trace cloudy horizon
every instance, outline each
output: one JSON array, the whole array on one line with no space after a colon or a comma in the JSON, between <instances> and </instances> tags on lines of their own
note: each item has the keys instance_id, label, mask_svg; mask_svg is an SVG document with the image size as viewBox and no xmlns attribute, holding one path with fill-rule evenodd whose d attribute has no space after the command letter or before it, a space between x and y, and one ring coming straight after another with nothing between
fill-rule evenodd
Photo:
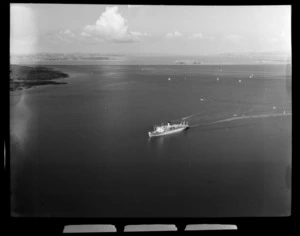
<instances>
[{"instance_id":1,"label":"cloudy horizon","mask_svg":"<svg viewBox=\"0 0 300 236\"><path fill-rule=\"evenodd\" d=\"M10 15L10 50L11 54L58 53L91 53L114 54L177 54L181 55L190 54L200 55L230 53L257 53L271 51L280 51L290 53L291 49L291 6L190 6L106 5L50 4L10 4Z\"/></svg>"}]
</instances>

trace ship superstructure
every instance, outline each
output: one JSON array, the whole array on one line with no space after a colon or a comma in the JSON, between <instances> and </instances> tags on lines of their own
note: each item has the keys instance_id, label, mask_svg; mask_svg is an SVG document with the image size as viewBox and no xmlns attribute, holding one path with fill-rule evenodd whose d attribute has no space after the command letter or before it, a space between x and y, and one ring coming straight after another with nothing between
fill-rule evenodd
<instances>
[{"instance_id":1,"label":"ship superstructure","mask_svg":"<svg viewBox=\"0 0 300 236\"><path fill-rule=\"evenodd\" d=\"M169 121L167 125L154 126L154 131L152 131L148 132L149 136L149 137L160 136L175 133L180 132L188 128L189 127L188 122L184 121L180 122L182 123L176 124L172 124Z\"/></svg>"}]
</instances>

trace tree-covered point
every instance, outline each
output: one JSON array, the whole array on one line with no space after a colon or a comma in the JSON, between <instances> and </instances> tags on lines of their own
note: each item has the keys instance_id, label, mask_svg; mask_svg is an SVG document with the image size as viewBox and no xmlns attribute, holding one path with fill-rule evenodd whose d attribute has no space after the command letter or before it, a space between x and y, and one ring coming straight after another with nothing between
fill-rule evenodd
<instances>
[{"instance_id":1,"label":"tree-covered point","mask_svg":"<svg viewBox=\"0 0 300 236\"><path fill-rule=\"evenodd\" d=\"M11 65L10 68L10 79L13 80L49 80L68 77L69 76L65 73L58 71L56 71L51 68L44 67L40 66L27 66L15 65Z\"/></svg>"},{"instance_id":2,"label":"tree-covered point","mask_svg":"<svg viewBox=\"0 0 300 236\"><path fill-rule=\"evenodd\" d=\"M25 89L32 87L44 85L57 84L67 84L63 82L58 82L50 81L56 79L69 77L68 74L45 67L39 66L32 66L14 65L10 65L10 91Z\"/></svg>"}]
</instances>

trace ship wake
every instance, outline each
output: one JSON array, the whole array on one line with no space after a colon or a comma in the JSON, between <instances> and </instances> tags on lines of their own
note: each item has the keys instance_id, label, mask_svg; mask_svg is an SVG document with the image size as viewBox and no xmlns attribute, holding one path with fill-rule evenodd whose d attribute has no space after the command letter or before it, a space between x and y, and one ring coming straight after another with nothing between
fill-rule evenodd
<instances>
[{"instance_id":1,"label":"ship wake","mask_svg":"<svg viewBox=\"0 0 300 236\"><path fill-rule=\"evenodd\" d=\"M220 124L234 121L246 119L254 119L263 118L276 117L289 116L293 114L291 113L273 113L271 114L266 114L250 115L244 116L246 115L240 116L227 118L218 120L212 122L198 123L200 124L191 125L188 127L193 128L201 126L205 126L209 125Z\"/></svg>"},{"instance_id":2,"label":"ship wake","mask_svg":"<svg viewBox=\"0 0 300 236\"><path fill-rule=\"evenodd\" d=\"M265 114L246 116L233 117L229 118L216 121L208 123L206 124L214 124L228 122L237 120L246 119L263 118L275 117L282 116L288 116L292 114L290 113L284 113L286 114L281 113L273 114L275 113L271 114Z\"/></svg>"}]
</instances>

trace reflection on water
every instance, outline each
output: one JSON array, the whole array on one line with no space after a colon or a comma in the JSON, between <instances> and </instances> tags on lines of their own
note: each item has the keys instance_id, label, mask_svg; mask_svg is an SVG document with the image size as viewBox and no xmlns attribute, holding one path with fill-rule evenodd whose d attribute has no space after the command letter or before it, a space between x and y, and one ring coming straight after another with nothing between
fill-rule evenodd
<instances>
[{"instance_id":1,"label":"reflection on water","mask_svg":"<svg viewBox=\"0 0 300 236\"><path fill-rule=\"evenodd\" d=\"M155 149L161 150L165 147L163 146L166 145L171 142L174 142L177 138L177 140L184 136L186 137L188 135L188 131L189 129L184 130L184 131L167 135L148 138L148 143L151 147Z\"/></svg>"},{"instance_id":2,"label":"reflection on water","mask_svg":"<svg viewBox=\"0 0 300 236\"><path fill-rule=\"evenodd\" d=\"M12 106L10 111L11 115L10 124L10 132L12 145L13 144L17 145L23 148L27 133L27 125L30 119L30 111L26 103L26 91L22 92L21 96L12 96L11 99L13 103L16 103L15 106ZM17 101L15 100L13 99L17 99Z\"/></svg>"},{"instance_id":3,"label":"reflection on water","mask_svg":"<svg viewBox=\"0 0 300 236\"><path fill-rule=\"evenodd\" d=\"M10 147L11 153L10 158L10 162L11 170L10 168L11 190L11 207L13 216L20 216L16 211L17 202L17 197L16 193L18 190L17 186L19 182L18 179L24 179L24 176L20 175L24 167L24 164L26 161L25 155L21 154L29 148L26 146L28 139L28 125L32 117L27 101L27 91L15 91L10 97Z\"/></svg>"},{"instance_id":4,"label":"reflection on water","mask_svg":"<svg viewBox=\"0 0 300 236\"><path fill-rule=\"evenodd\" d=\"M148 143L152 148L156 148L159 149L163 148L163 146L165 138L167 138L167 136L162 136L158 137L149 137L148 139Z\"/></svg>"}]
</instances>

